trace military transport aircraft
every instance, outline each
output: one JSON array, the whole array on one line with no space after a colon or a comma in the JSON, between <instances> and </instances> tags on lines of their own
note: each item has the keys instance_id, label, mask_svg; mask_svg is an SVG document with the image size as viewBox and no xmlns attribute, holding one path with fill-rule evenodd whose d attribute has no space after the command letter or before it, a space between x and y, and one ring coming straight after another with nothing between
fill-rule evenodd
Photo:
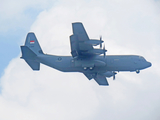
<instances>
[{"instance_id":1,"label":"military transport aircraft","mask_svg":"<svg viewBox=\"0 0 160 120\"><path fill-rule=\"evenodd\" d=\"M151 63L146 61L142 56L132 55L106 55L107 50L106 50L104 46L102 50L102 43L104 42L100 36L100 40L92 39L89 38L84 28L82 23L78 22L75 23L72 23L73 35L70 36L71 54L73 56L60 56L44 54L40 46L34 33L31 32L27 35L26 39L25 44L26 45L22 46L21 45L22 57L33 70L39 70L40 68L40 63L44 64L51 67L64 72L80 72L84 74L89 80L93 79L100 85L109 85L107 81L106 77L112 77L113 75L113 79L115 79L115 75L120 71L130 71L130 72L134 71L138 73L143 69L147 68L151 66ZM101 46L100 47L99 49L92 47L97 45Z\"/></svg>"}]
</instances>

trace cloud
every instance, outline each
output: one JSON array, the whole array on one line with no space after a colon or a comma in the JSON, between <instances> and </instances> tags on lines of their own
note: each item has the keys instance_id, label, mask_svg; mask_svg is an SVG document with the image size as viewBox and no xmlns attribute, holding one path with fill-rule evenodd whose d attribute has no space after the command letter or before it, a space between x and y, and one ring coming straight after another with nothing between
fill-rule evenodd
<instances>
[{"instance_id":1,"label":"cloud","mask_svg":"<svg viewBox=\"0 0 160 120\"><path fill-rule=\"evenodd\" d=\"M16 31L17 33L17 29L23 30L24 29L28 28L31 24L39 12L43 10L51 7L51 5L53 5L55 1L53 0L45 0L47 1L40 0L36 1L38 0L33 1L31 0L23 0L25 1L17 0L14 1L8 0L4 1L1 1L0 8L0 20L1 26L0 31L2 35L6 34L6 32L10 31L10 34Z\"/></svg>"},{"instance_id":2,"label":"cloud","mask_svg":"<svg viewBox=\"0 0 160 120\"><path fill-rule=\"evenodd\" d=\"M36 119L78 119L78 116L86 117L90 116L93 111L90 111L90 109L94 109L99 104L96 95L92 89L92 87L88 86L90 82L84 80L84 76L73 74L75 75L69 74L64 74L58 71L53 70L42 65L40 72L31 72L31 69L25 64L23 60L16 58L10 64L5 72L5 75L1 78L2 84L2 89L1 102L3 106L7 109L2 111L3 107L1 110L4 115L0 117L2 119L10 118L15 119L24 119L32 116ZM12 112L9 117L7 113L6 115L7 110ZM43 73L43 76L40 75Z\"/></svg>"},{"instance_id":3,"label":"cloud","mask_svg":"<svg viewBox=\"0 0 160 120\"><path fill-rule=\"evenodd\" d=\"M31 25L32 25L36 18L39 13L45 9L47 10L48 9L56 3L54 0L44 0L46 1L40 0L33 0L35 1L29 0L22 0L24 1L18 0L13 0L15 1L9 0L5 0L7 1L1 1L0 4L0 26L1 24L0 31L0 47L1 49L0 54L4 57L1 57L0 62L4 64L3 65L1 64L0 69L0 77L3 73L4 68L6 68L8 64L11 60L12 58L17 56L19 53L19 47L17 47L21 44L20 41L29 30Z\"/></svg>"},{"instance_id":4,"label":"cloud","mask_svg":"<svg viewBox=\"0 0 160 120\"><path fill-rule=\"evenodd\" d=\"M50 119L67 120L74 119L85 120L91 119L95 120L100 119L118 120L116 119L133 120L149 119L158 120L160 117L158 112L160 107L159 100L160 100L159 93L160 92L159 85L159 71L158 67L159 63L159 57L157 56L160 50L158 46L159 42L159 35L158 33L160 24L159 23L159 13L154 1L122 1L120 2L115 0L113 1L76 1L69 0L71 1L59 1L57 5L48 10L41 12L34 23L31 27L31 31L35 32L38 39L44 52L47 53L61 55L70 55L70 50L69 35L72 34L71 22L82 21L90 38L99 38L99 35L102 35L108 50L108 54L139 54L144 56L148 60L152 62L153 66L150 68L143 71L138 75L134 73L119 73L116 77L116 82L109 78L108 80L111 86L107 87L98 86L94 80L88 81L86 77L79 73L64 73L42 65L40 71L32 71L25 62L25 61L18 58L13 59L5 70L4 76L2 76L1 81L2 92L0 98L0 103L2 107L0 109L1 114L0 119L12 119L21 120L26 119L37 120Z\"/></svg>"}]
</instances>

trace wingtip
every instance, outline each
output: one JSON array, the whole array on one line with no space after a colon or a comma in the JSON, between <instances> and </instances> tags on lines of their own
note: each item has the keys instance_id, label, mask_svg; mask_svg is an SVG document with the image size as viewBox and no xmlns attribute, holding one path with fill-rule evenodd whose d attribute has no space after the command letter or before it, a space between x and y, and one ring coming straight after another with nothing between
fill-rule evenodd
<instances>
[{"instance_id":1,"label":"wingtip","mask_svg":"<svg viewBox=\"0 0 160 120\"><path fill-rule=\"evenodd\" d=\"M71 24L82 24L82 22L74 22Z\"/></svg>"},{"instance_id":2,"label":"wingtip","mask_svg":"<svg viewBox=\"0 0 160 120\"><path fill-rule=\"evenodd\" d=\"M34 34L34 32L28 32L28 34Z\"/></svg>"}]
</instances>

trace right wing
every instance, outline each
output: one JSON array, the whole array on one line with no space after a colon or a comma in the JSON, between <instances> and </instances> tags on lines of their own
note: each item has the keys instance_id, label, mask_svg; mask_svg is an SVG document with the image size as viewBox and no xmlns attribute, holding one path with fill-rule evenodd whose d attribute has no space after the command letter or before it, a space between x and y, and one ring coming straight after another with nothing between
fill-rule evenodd
<instances>
[{"instance_id":1,"label":"right wing","mask_svg":"<svg viewBox=\"0 0 160 120\"><path fill-rule=\"evenodd\" d=\"M100 85L108 86L109 85L107 80L105 76L98 74L97 74L95 78L94 78L96 82Z\"/></svg>"},{"instance_id":2,"label":"right wing","mask_svg":"<svg viewBox=\"0 0 160 120\"><path fill-rule=\"evenodd\" d=\"M107 77L101 74L96 74L84 73L84 74L90 81L93 77L95 81L100 85L108 86L109 85L107 79L105 78Z\"/></svg>"}]
</instances>

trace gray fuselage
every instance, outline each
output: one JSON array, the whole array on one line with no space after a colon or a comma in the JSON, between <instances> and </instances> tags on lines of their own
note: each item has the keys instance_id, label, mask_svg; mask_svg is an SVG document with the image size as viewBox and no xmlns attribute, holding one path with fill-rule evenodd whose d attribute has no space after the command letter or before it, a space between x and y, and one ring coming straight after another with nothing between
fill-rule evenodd
<instances>
[{"instance_id":1,"label":"gray fuselage","mask_svg":"<svg viewBox=\"0 0 160 120\"><path fill-rule=\"evenodd\" d=\"M84 58L74 58L71 56L59 56L43 54L37 56L36 60L41 63L56 69L65 72L70 72L95 73L100 73L110 71L138 71L146 68L151 66L151 63L146 61L142 56L132 55L109 55L104 58L103 56L95 56L88 59Z\"/></svg>"}]
</instances>

